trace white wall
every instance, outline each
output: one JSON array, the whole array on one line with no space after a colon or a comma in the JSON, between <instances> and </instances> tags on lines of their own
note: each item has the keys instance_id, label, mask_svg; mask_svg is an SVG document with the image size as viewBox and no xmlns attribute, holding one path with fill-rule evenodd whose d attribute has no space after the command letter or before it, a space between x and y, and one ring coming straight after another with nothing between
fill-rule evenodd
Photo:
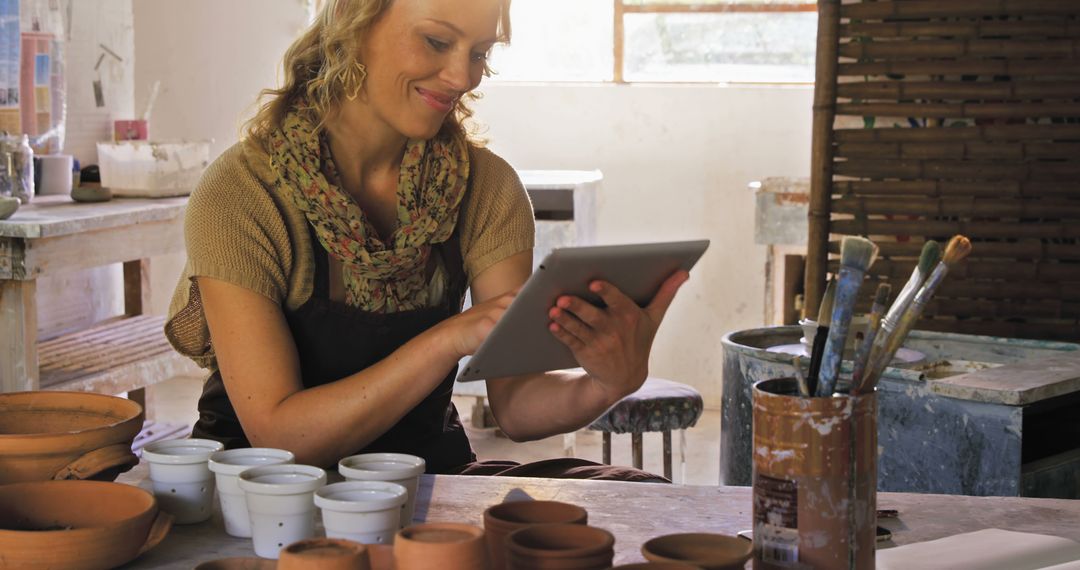
<instances>
[{"instance_id":1,"label":"white wall","mask_svg":"<svg viewBox=\"0 0 1080 570\"><path fill-rule=\"evenodd\" d=\"M769 176L807 176L809 171L812 89L808 86L570 85L491 84L481 87L485 97L475 106L493 150L521 169L600 169L605 176L598 202L598 242L609 243L709 238L713 243L673 305L655 343L650 373L693 385L701 391L709 408L720 406L722 362L721 337L729 331L763 325L766 247L753 244L754 196L747 183Z\"/></svg>"},{"instance_id":2,"label":"white wall","mask_svg":"<svg viewBox=\"0 0 1080 570\"><path fill-rule=\"evenodd\" d=\"M134 70L134 37L132 17L132 0L97 0L93 2L71 0L70 36L66 48L67 117L64 153L74 155L84 165L97 163L96 142L111 139L113 118L129 117L133 114ZM44 339L69 330L82 328L123 312L122 270L118 264L45 276L38 282L39 337ZM93 91L94 80L101 80L105 105L98 108ZM99 44L103 44L121 57L120 61L108 55L95 70L99 56L104 53ZM61 12L67 17L66 2Z\"/></svg>"},{"instance_id":3,"label":"white wall","mask_svg":"<svg viewBox=\"0 0 1080 570\"><path fill-rule=\"evenodd\" d=\"M135 40L135 97L140 114L156 80L162 82L151 118L151 137L156 140L212 138L211 157L215 157L238 140L242 124L255 110L255 102L260 90L278 85L280 62L285 51L308 22L311 0L186 0L182 1L134 0ZM151 265L152 311L159 314L165 312L186 257L181 254L154 259Z\"/></svg>"}]
</instances>

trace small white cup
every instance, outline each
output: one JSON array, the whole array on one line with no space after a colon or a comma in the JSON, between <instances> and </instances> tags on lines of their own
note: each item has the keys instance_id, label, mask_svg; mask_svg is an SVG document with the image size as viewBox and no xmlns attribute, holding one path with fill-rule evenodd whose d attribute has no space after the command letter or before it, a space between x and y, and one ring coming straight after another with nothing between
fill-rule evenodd
<instances>
[{"instance_id":1,"label":"small white cup","mask_svg":"<svg viewBox=\"0 0 1080 570\"><path fill-rule=\"evenodd\" d=\"M412 524L415 506L415 500L419 482L419 476L424 472L426 464L424 459L413 455L392 453L371 453L346 457L339 461L339 473L348 481L379 481L396 483L406 488L408 495L407 502L403 505L399 525L403 528Z\"/></svg>"},{"instance_id":2,"label":"small white cup","mask_svg":"<svg viewBox=\"0 0 1080 570\"><path fill-rule=\"evenodd\" d=\"M325 486L315 492L314 502L321 510L327 538L339 538L366 544L392 544L394 536L400 527L401 508L407 501L408 491L400 484L378 481L346 481Z\"/></svg>"},{"instance_id":3,"label":"small white cup","mask_svg":"<svg viewBox=\"0 0 1080 570\"><path fill-rule=\"evenodd\" d=\"M277 559L282 548L292 543L315 537L315 505L313 501L314 492L326 484L326 472L320 468L306 465L281 464L252 467L239 473L239 486L245 494L251 526L254 549L257 555L264 558Z\"/></svg>"},{"instance_id":4,"label":"small white cup","mask_svg":"<svg viewBox=\"0 0 1080 570\"><path fill-rule=\"evenodd\" d=\"M216 452L209 457L208 467L215 475L215 481L227 534L237 537L248 538L252 537L248 510L244 492L239 488L238 477L241 472L256 466L266 465L289 464L295 462L294 454L285 450L266 448L241 448Z\"/></svg>"},{"instance_id":5,"label":"small white cup","mask_svg":"<svg viewBox=\"0 0 1080 570\"><path fill-rule=\"evenodd\" d=\"M208 467L208 456L224 448L221 442L203 439L177 439L154 442L146 446L142 452L142 458L148 462L153 491L161 508L174 516L175 524L191 524L205 521L211 517L215 485L213 476Z\"/></svg>"}]
</instances>

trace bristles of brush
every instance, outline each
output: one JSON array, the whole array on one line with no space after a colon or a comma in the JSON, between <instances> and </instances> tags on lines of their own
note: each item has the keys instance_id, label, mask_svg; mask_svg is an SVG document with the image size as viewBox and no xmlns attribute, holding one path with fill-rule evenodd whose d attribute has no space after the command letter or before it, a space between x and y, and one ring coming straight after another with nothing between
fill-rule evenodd
<instances>
[{"instance_id":1,"label":"bristles of brush","mask_svg":"<svg viewBox=\"0 0 1080 570\"><path fill-rule=\"evenodd\" d=\"M875 294L874 307L883 306L888 302L888 298L891 293L891 285L888 283L880 283Z\"/></svg>"},{"instance_id":2,"label":"bristles of brush","mask_svg":"<svg viewBox=\"0 0 1080 570\"><path fill-rule=\"evenodd\" d=\"M917 267L923 279L931 273L933 269L941 259L942 253L941 246L937 241L929 240L924 245L922 249Z\"/></svg>"},{"instance_id":3,"label":"bristles of brush","mask_svg":"<svg viewBox=\"0 0 1080 570\"><path fill-rule=\"evenodd\" d=\"M947 244L942 260L945 264L951 267L968 257L972 251L973 247L969 239L965 236L961 235L956 235Z\"/></svg>"},{"instance_id":4,"label":"bristles of brush","mask_svg":"<svg viewBox=\"0 0 1080 570\"><path fill-rule=\"evenodd\" d=\"M847 266L865 272L872 264L876 258L879 252L878 246L868 239L857 236L847 236L843 238L841 245L841 266Z\"/></svg>"},{"instance_id":5,"label":"bristles of brush","mask_svg":"<svg viewBox=\"0 0 1080 570\"><path fill-rule=\"evenodd\" d=\"M833 306L835 297L835 280L830 279L828 283L820 305L817 322L819 327L829 327L831 323L831 318L833 310Z\"/></svg>"},{"instance_id":6,"label":"bristles of brush","mask_svg":"<svg viewBox=\"0 0 1080 570\"><path fill-rule=\"evenodd\" d=\"M799 392L801 397L810 397L812 393L809 388L806 376L803 372L802 368L805 358L800 355L795 355L792 362Z\"/></svg>"}]
</instances>

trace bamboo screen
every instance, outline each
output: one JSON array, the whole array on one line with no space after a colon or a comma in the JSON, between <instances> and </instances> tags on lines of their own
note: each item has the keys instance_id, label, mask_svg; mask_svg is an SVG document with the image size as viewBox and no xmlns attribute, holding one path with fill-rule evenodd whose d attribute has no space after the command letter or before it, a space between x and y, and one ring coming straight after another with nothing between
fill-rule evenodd
<instances>
[{"instance_id":1,"label":"bamboo screen","mask_svg":"<svg viewBox=\"0 0 1080 570\"><path fill-rule=\"evenodd\" d=\"M943 0L859 1L819 0L819 29L813 127L810 222L806 285L807 315L816 315L827 274L837 270L839 241L844 235L865 235L882 247L860 294L859 311L867 311L877 281L888 280L896 293L913 270L925 239L944 242L956 232L969 236L974 244L973 256L949 275L917 329L1025 338L1080 341L1080 0Z\"/></svg>"}]
</instances>

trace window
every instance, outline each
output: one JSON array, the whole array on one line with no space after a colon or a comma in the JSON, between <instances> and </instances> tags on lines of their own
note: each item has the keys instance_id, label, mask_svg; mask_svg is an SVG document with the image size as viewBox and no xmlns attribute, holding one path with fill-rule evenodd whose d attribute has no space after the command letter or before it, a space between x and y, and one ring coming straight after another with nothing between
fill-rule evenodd
<instances>
[{"instance_id":1,"label":"window","mask_svg":"<svg viewBox=\"0 0 1080 570\"><path fill-rule=\"evenodd\" d=\"M812 82L817 19L815 3L797 0L512 0L513 45L496 49L492 61L497 81L731 82Z\"/></svg>"}]
</instances>

